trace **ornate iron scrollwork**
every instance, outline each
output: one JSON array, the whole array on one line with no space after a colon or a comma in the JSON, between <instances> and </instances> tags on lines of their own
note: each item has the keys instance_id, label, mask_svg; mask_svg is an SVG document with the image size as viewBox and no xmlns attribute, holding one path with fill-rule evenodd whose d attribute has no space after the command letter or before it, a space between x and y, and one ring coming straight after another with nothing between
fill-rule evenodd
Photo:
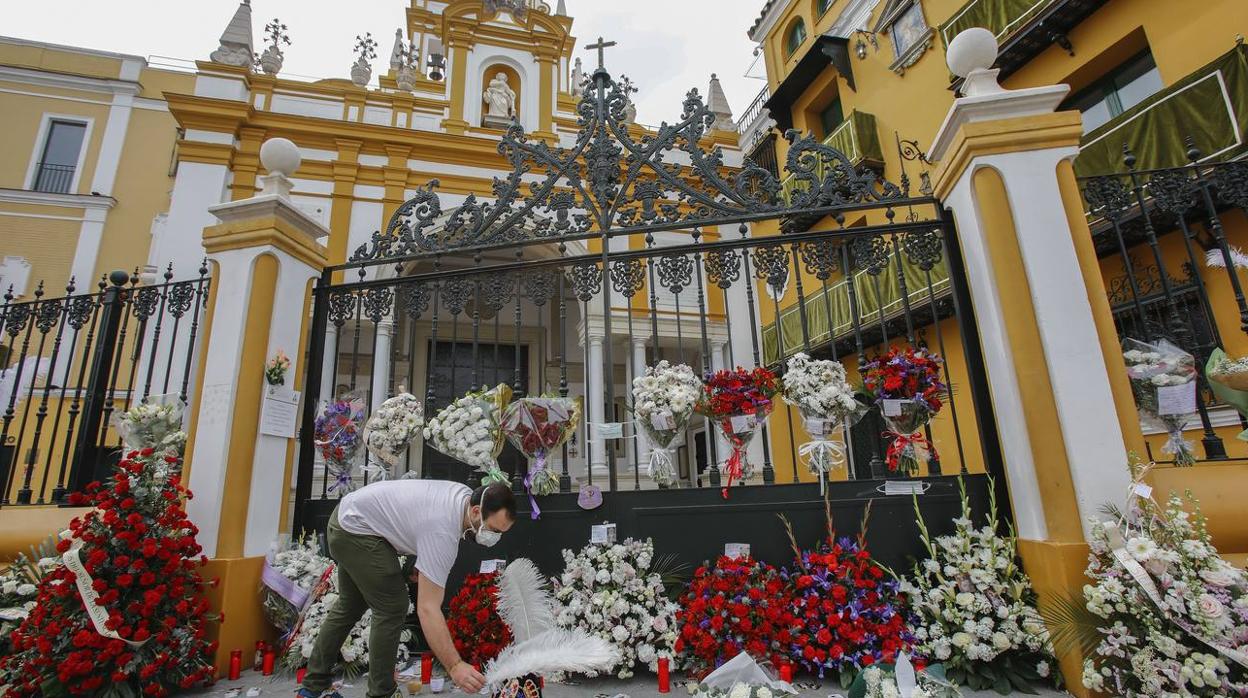
<instances>
[{"instance_id":1,"label":"ornate iron scrollwork","mask_svg":"<svg viewBox=\"0 0 1248 698\"><path fill-rule=\"evenodd\" d=\"M572 283L573 292L579 300L586 302L590 300L601 290L602 282L602 268L596 263L587 262L574 265L568 272Z\"/></svg>"},{"instance_id":2,"label":"ornate iron scrollwork","mask_svg":"<svg viewBox=\"0 0 1248 698\"><path fill-rule=\"evenodd\" d=\"M500 273L487 275L480 281L480 292L482 296L482 307L491 315L495 314L512 300L515 281L511 274Z\"/></svg>"},{"instance_id":3,"label":"ornate iron scrollwork","mask_svg":"<svg viewBox=\"0 0 1248 698\"><path fill-rule=\"evenodd\" d=\"M135 295L132 303L132 307L135 317L141 321L148 319L155 313L159 304L161 293L160 288L152 286L146 286L139 289Z\"/></svg>"},{"instance_id":4,"label":"ornate iron scrollwork","mask_svg":"<svg viewBox=\"0 0 1248 698\"><path fill-rule=\"evenodd\" d=\"M442 288L441 297L443 306L449 310L453 317L461 314L465 309L474 291L473 283L469 278L458 276L447 280Z\"/></svg>"},{"instance_id":5,"label":"ornate iron scrollwork","mask_svg":"<svg viewBox=\"0 0 1248 698\"><path fill-rule=\"evenodd\" d=\"M783 290L787 282L789 271L789 255L782 245L775 244L773 245L760 245L752 251L753 260L755 265L754 273L757 278L766 282L778 294Z\"/></svg>"},{"instance_id":6,"label":"ornate iron scrollwork","mask_svg":"<svg viewBox=\"0 0 1248 698\"><path fill-rule=\"evenodd\" d=\"M839 255L835 241L831 239L821 239L801 243L799 247L800 257L807 272L822 282L829 280L832 274L839 269Z\"/></svg>"},{"instance_id":7,"label":"ornate iron scrollwork","mask_svg":"<svg viewBox=\"0 0 1248 698\"><path fill-rule=\"evenodd\" d=\"M873 276L881 274L887 267L889 259L890 245L882 235L873 235L857 238L851 244L851 250L856 266Z\"/></svg>"},{"instance_id":8,"label":"ornate iron scrollwork","mask_svg":"<svg viewBox=\"0 0 1248 698\"><path fill-rule=\"evenodd\" d=\"M736 252L730 248L721 250L711 250L704 255L703 265L709 283L717 286L723 290L729 289L734 283L740 279L741 273L739 259Z\"/></svg>"},{"instance_id":9,"label":"ornate iron scrollwork","mask_svg":"<svg viewBox=\"0 0 1248 698\"><path fill-rule=\"evenodd\" d=\"M428 284L422 281L418 281L400 287L400 297L406 314L413 319L419 319L428 309L432 294Z\"/></svg>"},{"instance_id":10,"label":"ornate iron scrollwork","mask_svg":"<svg viewBox=\"0 0 1248 698\"><path fill-rule=\"evenodd\" d=\"M1085 197L1092 211L1112 221L1119 220L1130 207L1131 203L1130 193L1118 177L1112 175L1091 178L1085 181L1084 190Z\"/></svg>"},{"instance_id":11,"label":"ornate iron scrollwork","mask_svg":"<svg viewBox=\"0 0 1248 698\"><path fill-rule=\"evenodd\" d=\"M931 271L943 259L943 243L941 231L937 228L929 227L906 232L903 238L902 246L908 259L925 272Z\"/></svg>"},{"instance_id":12,"label":"ornate iron scrollwork","mask_svg":"<svg viewBox=\"0 0 1248 698\"><path fill-rule=\"evenodd\" d=\"M89 295L87 296L80 296L72 298L67 308L67 320L70 326L75 330L81 330L87 323L90 319L96 307L97 297Z\"/></svg>"},{"instance_id":13,"label":"ornate iron scrollwork","mask_svg":"<svg viewBox=\"0 0 1248 698\"><path fill-rule=\"evenodd\" d=\"M1182 214L1195 205L1194 196L1196 192L1196 182L1180 170L1165 170L1153 174L1148 183L1148 190L1160 210L1171 213Z\"/></svg>"},{"instance_id":14,"label":"ornate iron scrollwork","mask_svg":"<svg viewBox=\"0 0 1248 698\"><path fill-rule=\"evenodd\" d=\"M60 300L42 301L37 312L36 323L36 327L42 334L46 334L59 323L62 312L62 303Z\"/></svg>"},{"instance_id":15,"label":"ornate iron scrollwork","mask_svg":"<svg viewBox=\"0 0 1248 698\"><path fill-rule=\"evenodd\" d=\"M15 337L24 329L31 314L31 304L27 303L22 303L10 306L5 318L5 330L11 337Z\"/></svg>"},{"instance_id":16,"label":"ornate iron scrollwork","mask_svg":"<svg viewBox=\"0 0 1248 698\"><path fill-rule=\"evenodd\" d=\"M525 297L532 301L538 307L544 306L554 295L558 281L557 272L539 269L525 274L522 278L522 289Z\"/></svg>"},{"instance_id":17,"label":"ornate iron scrollwork","mask_svg":"<svg viewBox=\"0 0 1248 698\"><path fill-rule=\"evenodd\" d=\"M614 291L630 299L634 296L643 288L645 276L645 266L639 258L630 258L623 260L618 260L612 264L610 277Z\"/></svg>"},{"instance_id":18,"label":"ornate iron scrollwork","mask_svg":"<svg viewBox=\"0 0 1248 698\"><path fill-rule=\"evenodd\" d=\"M175 318L181 318L190 309L194 302L195 286L195 282L188 281L175 284L169 288L167 303L167 308L171 316Z\"/></svg>"},{"instance_id":19,"label":"ornate iron scrollwork","mask_svg":"<svg viewBox=\"0 0 1248 698\"><path fill-rule=\"evenodd\" d=\"M337 291L331 291L328 297L328 317L335 326L341 328L353 314L356 304L355 295L349 290L341 290Z\"/></svg>"},{"instance_id":20,"label":"ornate iron scrollwork","mask_svg":"<svg viewBox=\"0 0 1248 698\"><path fill-rule=\"evenodd\" d=\"M362 293L363 314L374 323L379 323L389 314L393 304L394 294L392 286L379 286L365 289Z\"/></svg>"},{"instance_id":21,"label":"ornate iron scrollwork","mask_svg":"<svg viewBox=\"0 0 1248 698\"><path fill-rule=\"evenodd\" d=\"M660 257L657 267L659 282L663 287L678 295L692 284L694 266L689 256L681 254L667 254Z\"/></svg>"},{"instance_id":22,"label":"ornate iron scrollwork","mask_svg":"<svg viewBox=\"0 0 1248 698\"><path fill-rule=\"evenodd\" d=\"M1211 178L1213 185L1217 189L1219 198L1248 212L1248 162L1242 161L1222 164L1214 168Z\"/></svg>"},{"instance_id":23,"label":"ornate iron scrollwork","mask_svg":"<svg viewBox=\"0 0 1248 698\"><path fill-rule=\"evenodd\" d=\"M568 148L530 140L519 123L512 122L497 148L511 172L494 180L490 202L471 195L454 210L443 212L435 192L438 183L434 179L394 213L386 227L353 253L350 262L363 262L533 239L550 238L604 231L622 226L714 223L722 219L762 213L782 217L803 208L903 198L903 190L864 167L855 167L846 155L812 138L789 133L788 171L809 187L790 205L782 201L779 178L747 159L738 169L727 166L722 149L703 145L716 120L696 89L687 93L679 119L672 124L665 123L637 138L631 130L628 111L630 86L599 71L577 107L578 133Z\"/></svg>"}]
</instances>

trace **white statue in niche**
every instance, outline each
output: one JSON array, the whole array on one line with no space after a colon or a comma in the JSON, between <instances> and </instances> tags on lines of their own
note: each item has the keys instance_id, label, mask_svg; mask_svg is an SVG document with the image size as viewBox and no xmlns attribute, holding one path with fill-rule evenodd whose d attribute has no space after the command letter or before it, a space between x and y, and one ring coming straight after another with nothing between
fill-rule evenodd
<instances>
[{"instance_id":1,"label":"white statue in niche","mask_svg":"<svg viewBox=\"0 0 1248 698\"><path fill-rule=\"evenodd\" d=\"M483 100L488 106L486 116L496 120L506 120L514 117L516 95L508 83L508 79L506 73L498 72L491 81L483 94Z\"/></svg>"}]
</instances>

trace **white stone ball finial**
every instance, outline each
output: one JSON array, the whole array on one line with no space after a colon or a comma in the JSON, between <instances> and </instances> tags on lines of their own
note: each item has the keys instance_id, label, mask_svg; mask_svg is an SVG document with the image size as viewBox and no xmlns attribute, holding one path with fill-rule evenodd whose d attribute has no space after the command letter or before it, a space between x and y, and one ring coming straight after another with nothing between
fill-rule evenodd
<instances>
[{"instance_id":1,"label":"white stone ball finial","mask_svg":"<svg viewBox=\"0 0 1248 698\"><path fill-rule=\"evenodd\" d=\"M966 78L973 71L990 69L998 56L998 46L996 38L990 30L980 27L972 27L961 32L951 41L948 47L946 59L951 72L959 77Z\"/></svg>"},{"instance_id":2,"label":"white stone ball finial","mask_svg":"<svg viewBox=\"0 0 1248 698\"><path fill-rule=\"evenodd\" d=\"M297 170L301 163L301 155L296 145L287 138L272 138L267 140L262 144L259 155L262 165L272 174L278 174L289 177Z\"/></svg>"}]
</instances>

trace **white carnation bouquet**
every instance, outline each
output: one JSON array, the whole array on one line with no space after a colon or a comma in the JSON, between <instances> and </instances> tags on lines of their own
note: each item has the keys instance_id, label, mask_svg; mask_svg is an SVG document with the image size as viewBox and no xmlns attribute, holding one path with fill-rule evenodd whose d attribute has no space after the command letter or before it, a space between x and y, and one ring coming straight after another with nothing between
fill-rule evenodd
<instances>
[{"instance_id":1,"label":"white carnation bouquet","mask_svg":"<svg viewBox=\"0 0 1248 698\"><path fill-rule=\"evenodd\" d=\"M1142 419L1147 425L1166 431L1169 437L1161 451L1173 455L1177 466L1192 466L1197 461L1191 444L1183 438L1183 431L1196 410L1196 386L1197 370L1194 356L1165 340L1150 344L1128 338L1124 343L1125 350L1123 355L1136 404Z\"/></svg>"},{"instance_id":2,"label":"white carnation bouquet","mask_svg":"<svg viewBox=\"0 0 1248 698\"><path fill-rule=\"evenodd\" d=\"M799 455L812 473L823 483L825 473L846 463L845 445L833 438L842 427L852 427L867 412L867 407L856 399L854 390L848 382L845 368L840 362L828 360L815 360L805 353L798 353L789 359L783 378L784 396L787 402L798 408L811 441L799 447Z\"/></svg>"},{"instance_id":3,"label":"white carnation bouquet","mask_svg":"<svg viewBox=\"0 0 1248 698\"><path fill-rule=\"evenodd\" d=\"M683 435L703 390L702 381L687 364L670 364L667 360L662 360L655 366L647 368L644 375L636 377L633 382L633 411L640 426L653 445L647 467L647 475L662 487L674 486L678 478L673 458L673 445Z\"/></svg>"},{"instance_id":4,"label":"white carnation bouquet","mask_svg":"<svg viewBox=\"0 0 1248 698\"><path fill-rule=\"evenodd\" d=\"M313 591L325 578L333 561L321 554L319 545L314 537L306 537L300 540L292 542L270 554L266 559L261 578L262 585L261 594L262 606L267 620L284 635L294 628L311 597Z\"/></svg>"},{"instance_id":5,"label":"white carnation bouquet","mask_svg":"<svg viewBox=\"0 0 1248 698\"><path fill-rule=\"evenodd\" d=\"M487 391L470 392L444 408L424 425L423 438L435 449L485 473L484 482L510 482L498 467L497 458L504 444L504 436L500 427L502 412L510 401L512 393L509 386L501 384Z\"/></svg>"},{"instance_id":6,"label":"white carnation bouquet","mask_svg":"<svg viewBox=\"0 0 1248 698\"><path fill-rule=\"evenodd\" d=\"M157 452L173 452L180 455L186 443L186 434L182 429L185 405L176 394L147 396L141 403L125 411L115 412L111 419L112 426L117 431L128 449L154 448Z\"/></svg>"},{"instance_id":7,"label":"white carnation bouquet","mask_svg":"<svg viewBox=\"0 0 1248 698\"><path fill-rule=\"evenodd\" d=\"M35 607L38 590L37 586L46 573L61 564L61 559L54 550L55 538L43 542L39 548L32 548L32 555L19 554L6 569L0 572L0 655L8 653L11 649L9 642L10 633L17 629Z\"/></svg>"},{"instance_id":8,"label":"white carnation bouquet","mask_svg":"<svg viewBox=\"0 0 1248 698\"><path fill-rule=\"evenodd\" d=\"M1175 695L1198 697L1248 695L1248 577L1217 554L1195 500L1189 496L1187 502L1172 493L1164 507L1151 499L1151 488L1142 483L1145 468L1135 466L1132 494L1125 510L1115 512L1114 520L1093 522L1090 559L1086 574L1092 583L1084 586L1084 600L1095 626L1075 628L1085 647L1082 683L1094 691L1129 698Z\"/></svg>"},{"instance_id":9,"label":"white carnation bouquet","mask_svg":"<svg viewBox=\"0 0 1248 698\"><path fill-rule=\"evenodd\" d=\"M1032 691L1032 685L1045 681L1053 683L1058 677L1050 635L1036 607L1036 595L1017 558L1016 537L1012 527L1003 534L996 528L997 508L991 485L987 524L975 529L964 482L960 478L962 515L954 520L954 534L935 537L929 533L915 498L915 511L928 558L915 564L913 578L903 581L902 587L921 622L914 630L917 641L916 652L944 665L945 674L952 682L979 690L994 689L998 683L1006 690Z\"/></svg>"},{"instance_id":10,"label":"white carnation bouquet","mask_svg":"<svg viewBox=\"0 0 1248 698\"><path fill-rule=\"evenodd\" d=\"M938 671L934 668L916 673L911 669L909 673L913 675L909 680L898 676L901 672L891 671L886 667L876 665L864 669L849 692L851 698L954 698L961 696L961 692L952 684L940 677Z\"/></svg>"},{"instance_id":11,"label":"white carnation bouquet","mask_svg":"<svg viewBox=\"0 0 1248 698\"><path fill-rule=\"evenodd\" d=\"M675 616L679 606L666 597L662 572L655 570L654 547L652 540L637 541L630 539L613 545L591 544L574 553L566 548L563 552L565 570L556 581L555 601L559 604L557 619L559 627L582 630L612 644L619 651L619 662L602 671L622 679L631 678L638 663L657 673L659 658L673 659L677 632Z\"/></svg>"},{"instance_id":12,"label":"white carnation bouquet","mask_svg":"<svg viewBox=\"0 0 1248 698\"><path fill-rule=\"evenodd\" d=\"M409 393L404 392L385 400L372 415L366 424L364 434L365 445L369 452L386 464L387 468L377 468L377 475L383 479L389 474L387 470L397 464L407 450L412 440L420 435L425 424L421 401Z\"/></svg>"}]
</instances>

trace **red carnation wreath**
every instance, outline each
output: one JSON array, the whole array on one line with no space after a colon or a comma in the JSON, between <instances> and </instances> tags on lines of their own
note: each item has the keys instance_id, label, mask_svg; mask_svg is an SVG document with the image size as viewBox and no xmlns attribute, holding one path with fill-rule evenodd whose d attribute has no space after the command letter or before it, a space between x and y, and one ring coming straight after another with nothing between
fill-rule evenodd
<instances>
[{"instance_id":1,"label":"red carnation wreath","mask_svg":"<svg viewBox=\"0 0 1248 698\"><path fill-rule=\"evenodd\" d=\"M498 573L469 574L460 588L450 602L447 623L457 651L463 660L478 667L495 658L512 640L510 632L497 612Z\"/></svg>"}]
</instances>

